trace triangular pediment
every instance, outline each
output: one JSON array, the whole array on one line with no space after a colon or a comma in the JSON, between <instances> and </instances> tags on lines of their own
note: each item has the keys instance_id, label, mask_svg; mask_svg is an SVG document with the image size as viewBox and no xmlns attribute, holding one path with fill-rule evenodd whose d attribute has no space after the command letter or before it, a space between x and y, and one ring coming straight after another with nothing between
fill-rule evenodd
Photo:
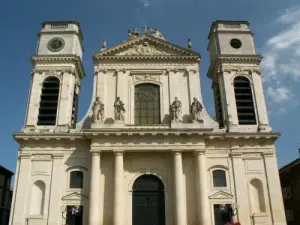
<instances>
[{"instance_id":1,"label":"triangular pediment","mask_svg":"<svg viewBox=\"0 0 300 225\"><path fill-rule=\"evenodd\" d=\"M76 192L74 192L72 193L67 195L62 198L62 200L84 200L88 199L88 197L84 195L82 195Z\"/></svg>"},{"instance_id":2,"label":"triangular pediment","mask_svg":"<svg viewBox=\"0 0 300 225\"><path fill-rule=\"evenodd\" d=\"M234 196L231 194L224 191L219 191L209 196L209 199L232 199Z\"/></svg>"},{"instance_id":3,"label":"triangular pediment","mask_svg":"<svg viewBox=\"0 0 300 225\"><path fill-rule=\"evenodd\" d=\"M177 56L184 56L200 58L199 54L188 48L184 48L170 43L164 40L145 34L141 36L130 40L129 40L117 45L110 48L103 49L99 52L94 55L95 58L110 57L114 56L118 57L135 56L145 57L146 56L168 56L172 57Z\"/></svg>"}]
</instances>

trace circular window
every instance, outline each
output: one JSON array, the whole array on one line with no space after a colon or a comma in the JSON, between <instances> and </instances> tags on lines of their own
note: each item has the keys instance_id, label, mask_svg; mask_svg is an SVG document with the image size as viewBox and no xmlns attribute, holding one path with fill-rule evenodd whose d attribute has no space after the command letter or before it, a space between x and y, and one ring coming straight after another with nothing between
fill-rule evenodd
<instances>
[{"instance_id":1,"label":"circular window","mask_svg":"<svg viewBox=\"0 0 300 225\"><path fill-rule=\"evenodd\" d=\"M237 49L241 47L242 46L242 42L238 39L233 39L230 41L230 45L234 48Z\"/></svg>"},{"instance_id":2,"label":"circular window","mask_svg":"<svg viewBox=\"0 0 300 225\"><path fill-rule=\"evenodd\" d=\"M48 42L48 49L53 52L57 52L63 49L63 48L65 44L64 40L62 38L56 37L52 39Z\"/></svg>"}]
</instances>

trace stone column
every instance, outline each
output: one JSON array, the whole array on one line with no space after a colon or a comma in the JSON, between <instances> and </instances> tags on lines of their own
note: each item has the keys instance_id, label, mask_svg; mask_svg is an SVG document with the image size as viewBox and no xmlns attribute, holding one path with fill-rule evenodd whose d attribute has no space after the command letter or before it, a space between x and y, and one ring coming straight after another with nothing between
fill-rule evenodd
<instances>
[{"instance_id":1,"label":"stone column","mask_svg":"<svg viewBox=\"0 0 300 225\"><path fill-rule=\"evenodd\" d=\"M272 224L279 225L287 225L286 220L283 201L281 189L281 187L279 175L277 162L275 153L263 153L265 168L268 187L269 196L271 213Z\"/></svg>"},{"instance_id":2,"label":"stone column","mask_svg":"<svg viewBox=\"0 0 300 225\"><path fill-rule=\"evenodd\" d=\"M198 225L202 225L211 224L210 213L210 206L208 196L207 174L206 162L205 151L196 151L195 153L196 159L195 157L196 164L195 162L196 172L196 183L197 197L196 195L197 203L198 223Z\"/></svg>"},{"instance_id":3,"label":"stone column","mask_svg":"<svg viewBox=\"0 0 300 225\"><path fill-rule=\"evenodd\" d=\"M92 156L91 174L90 181L91 181L90 186L89 205L90 205L89 210L89 225L99 225L100 223L100 207L99 203L100 199L100 169L100 153L98 152L94 152L93 151Z\"/></svg>"},{"instance_id":4,"label":"stone column","mask_svg":"<svg viewBox=\"0 0 300 225\"><path fill-rule=\"evenodd\" d=\"M175 207L175 225L187 225L186 204L186 193L185 193L183 184L184 184L183 176L182 157L182 153L180 152L175 152L173 153L174 167L174 185L175 193L174 191Z\"/></svg>"},{"instance_id":5,"label":"stone column","mask_svg":"<svg viewBox=\"0 0 300 225\"><path fill-rule=\"evenodd\" d=\"M124 223L124 218L123 214L124 210L124 206L123 202L124 196L124 184L123 186L124 181L124 177L123 158L123 152L121 151L116 151L118 152L114 152L114 203L113 207L114 212L113 225L123 225Z\"/></svg>"}]
</instances>

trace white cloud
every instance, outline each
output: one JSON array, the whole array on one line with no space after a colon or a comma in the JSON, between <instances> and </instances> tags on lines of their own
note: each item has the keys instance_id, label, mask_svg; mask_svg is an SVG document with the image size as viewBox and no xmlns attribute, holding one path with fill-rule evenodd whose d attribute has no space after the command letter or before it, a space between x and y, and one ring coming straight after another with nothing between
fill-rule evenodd
<instances>
[{"instance_id":1,"label":"white cloud","mask_svg":"<svg viewBox=\"0 0 300 225\"><path fill-rule=\"evenodd\" d=\"M267 96L269 96L272 100L273 102L278 103L285 101L290 99L291 94L290 90L286 87L282 87L274 88L269 86L267 89Z\"/></svg>"},{"instance_id":2,"label":"white cloud","mask_svg":"<svg viewBox=\"0 0 300 225\"><path fill-rule=\"evenodd\" d=\"M150 6L150 1L146 0L140 0L140 2L145 8Z\"/></svg>"},{"instance_id":3,"label":"white cloud","mask_svg":"<svg viewBox=\"0 0 300 225\"><path fill-rule=\"evenodd\" d=\"M293 95L292 82L300 81L300 11L300 7L295 7L285 10L275 21L276 25L283 30L267 39L264 51L264 59L262 63L263 77L263 81L266 85L268 87L266 91L267 96L271 104L279 103L281 104L292 99Z\"/></svg>"}]
</instances>

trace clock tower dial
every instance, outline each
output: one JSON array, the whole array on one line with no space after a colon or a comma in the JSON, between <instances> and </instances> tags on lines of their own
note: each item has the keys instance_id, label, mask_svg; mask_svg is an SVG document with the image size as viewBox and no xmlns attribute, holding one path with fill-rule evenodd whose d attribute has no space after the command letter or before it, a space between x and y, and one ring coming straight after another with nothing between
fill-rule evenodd
<instances>
[{"instance_id":1,"label":"clock tower dial","mask_svg":"<svg viewBox=\"0 0 300 225\"><path fill-rule=\"evenodd\" d=\"M52 52L57 52L63 49L65 44L64 40L62 38L56 37L54 38L52 38L48 43L48 49Z\"/></svg>"}]
</instances>

